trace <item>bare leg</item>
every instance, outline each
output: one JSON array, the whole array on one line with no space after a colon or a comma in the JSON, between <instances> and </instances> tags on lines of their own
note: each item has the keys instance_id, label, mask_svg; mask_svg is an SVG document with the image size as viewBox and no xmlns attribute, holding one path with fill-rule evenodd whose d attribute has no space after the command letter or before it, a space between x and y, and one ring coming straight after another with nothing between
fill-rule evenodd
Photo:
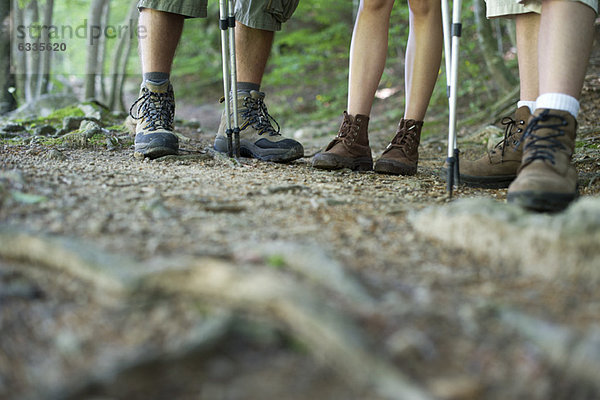
<instances>
[{"instance_id":1,"label":"bare leg","mask_svg":"<svg viewBox=\"0 0 600 400\"><path fill-rule=\"evenodd\" d=\"M540 69L539 82L540 94L551 93L561 93L579 99L592 47L594 26L595 12L588 6L578 2L554 0L543 1L539 35L539 64L545 67Z\"/></svg>"},{"instance_id":2,"label":"bare leg","mask_svg":"<svg viewBox=\"0 0 600 400\"><path fill-rule=\"evenodd\" d=\"M515 18L517 42L517 49L520 84L520 100L525 101L535 101L539 94L538 78L539 74L538 65L538 35L540 23L540 15L536 13L528 13L526 14L518 14Z\"/></svg>"},{"instance_id":3,"label":"bare leg","mask_svg":"<svg viewBox=\"0 0 600 400\"><path fill-rule=\"evenodd\" d=\"M235 30L236 40L236 50L237 80L240 82L250 82L260 85L270 53L274 36L274 32L265 30L251 28L242 24L237 21Z\"/></svg>"},{"instance_id":4,"label":"bare leg","mask_svg":"<svg viewBox=\"0 0 600 400\"><path fill-rule=\"evenodd\" d=\"M410 12L410 30L407 45L405 75L405 119L423 120L436 82L441 61L443 38L441 19L441 6L439 0L409 0Z\"/></svg>"},{"instance_id":5,"label":"bare leg","mask_svg":"<svg viewBox=\"0 0 600 400\"><path fill-rule=\"evenodd\" d=\"M145 8L141 12L139 18L139 26L146 28L140 35L139 41L140 55L142 62L142 72L161 72L170 73L173 60L175 53L182 31L184 23L184 17L180 15L153 10Z\"/></svg>"},{"instance_id":6,"label":"bare leg","mask_svg":"<svg viewBox=\"0 0 600 400\"><path fill-rule=\"evenodd\" d=\"M350 51L348 106L348 114L353 115L361 114L369 115L372 107L374 96L382 76L388 49L388 42L389 20L394 0L361 0L359 11L354 29Z\"/></svg>"}]
</instances>

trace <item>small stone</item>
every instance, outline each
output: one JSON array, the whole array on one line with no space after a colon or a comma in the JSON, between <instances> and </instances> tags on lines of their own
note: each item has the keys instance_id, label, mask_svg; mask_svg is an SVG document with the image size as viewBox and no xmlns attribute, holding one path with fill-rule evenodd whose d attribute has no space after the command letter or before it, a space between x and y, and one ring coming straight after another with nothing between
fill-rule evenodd
<instances>
[{"instance_id":1,"label":"small stone","mask_svg":"<svg viewBox=\"0 0 600 400\"><path fill-rule=\"evenodd\" d=\"M67 159L67 157L60 151L56 149L51 149L47 151L46 156L47 159L52 160L63 161Z\"/></svg>"}]
</instances>

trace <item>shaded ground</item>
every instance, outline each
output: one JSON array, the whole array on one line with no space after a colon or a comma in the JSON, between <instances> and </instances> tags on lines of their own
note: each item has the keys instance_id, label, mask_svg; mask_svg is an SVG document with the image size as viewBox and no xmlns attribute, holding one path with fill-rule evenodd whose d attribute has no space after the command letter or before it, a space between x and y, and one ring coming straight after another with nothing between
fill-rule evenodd
<instances>
[{"instance_id":1,"label":"shaded ground","mask_svg":"<svg viewBox=\"0 0 600 400\"><path fill-rule=\"evenodd\" d=\"M182 125L180 130L192 140L183 145L182 155L153 161L133 159L130 147L89 142L84 147L62 143L5 141L0 150L0 221L4 233L26 232L36 237L60 237L77 253L89 248L99 254L128 257L128 263L116 263L117 277L130 272L126 268L170 269L168 260L217 260L250 277L262 272L300 284L309 298L321 299L356 329L361 344L431 395L446 399L588 399L600 397L598 383L551 362L538 343L522 335L502 317L512 310L583 335L598 324L600 297L594 285L581 280L557 281L524 275L512 265L493 265L464 251L450 249L418 236L406 217L416 210L448 203L444 180L439 175L446 138L439 132L430 132L422 142L419 172L415 177L397 177L346 171L328 172L312 170L309 156L286 166L247 159L233 161L210 151L213 133ZM107 293L102 287L37 256L0 259L0 398L254 399L369 399L390 398L376 381L364 385L348 380L349 374L326 350L321 358L310 341L279 308L254 309L252 304L211 302L209 297L191 299L160 290L140 290L124 298ZM600 67L594 63L586 80L575 163L579 171L582 196L597 196L600 191ZM294 130L310 156L329 141L338 121ZM467 157L479 154L488 131L465 126L461 146ZM483 190L460 187L454 198L480 197L505 198L506 190ZM351 298L335 285L348 279L364 292L368 303ZM378 130L371 133L374 153L378 156L389 139L389 132ZM311 267L330 272L331 265L341 267L339 278L310 279Z\"/></svg>"}]
</instances>

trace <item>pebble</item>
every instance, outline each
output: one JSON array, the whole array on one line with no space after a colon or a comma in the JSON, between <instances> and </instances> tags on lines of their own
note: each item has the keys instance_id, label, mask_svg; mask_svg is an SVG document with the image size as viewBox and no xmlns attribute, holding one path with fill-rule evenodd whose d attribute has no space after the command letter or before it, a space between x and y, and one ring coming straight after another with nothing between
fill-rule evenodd
<instances>
[{"instance_id":1,"label":"pebble","mask_svg":"<svg viewBox=\"0 0 600 400\"><path fill-rule=\"evenodd\" d=\"M46 158L50 160L65 161L67 158L62 152L56 149L49 149L46 153Z\"/></svg>"}]
</instances>

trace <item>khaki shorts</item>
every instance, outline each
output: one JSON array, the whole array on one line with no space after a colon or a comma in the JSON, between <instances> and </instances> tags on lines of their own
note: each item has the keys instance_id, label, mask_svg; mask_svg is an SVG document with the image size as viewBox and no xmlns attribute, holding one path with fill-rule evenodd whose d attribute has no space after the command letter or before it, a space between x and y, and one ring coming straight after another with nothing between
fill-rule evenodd
<instances>
[{"instance_id":1,"label":"khaki shorts","mask_svg":"<svg viewBox=\"0 0 600 400\"><path fill-rule=\"evenodd\" d=\"M486 12L487 18L501 17L505 17L513 15L534 12L541 13L542 5L542 0L526 0L519 2L516 0L486 0ZM578 1L589 6L598 14L598 0L570 0L573 1Z\"/></svg>"},{"instance_id":2,"label":"khaki shorts","mask_svg":"<svg viewBox=\"0 0 600 400\"><path fill-rule=\"evenodd\" d=\"M189 18L203 18L207 16L207 0L140 0L137 5L139 9L146 8L182 15Z\"/></svg>"},{"instance_id":3,"label":"khaki shorts","mask_svg":"<svg viewBox=\"0 0 600 400\"><path fill-rule=\"evenodd\" d=\"M298 7L299 0L237 0L235 3L235 10L236 20L245 25L253 28L273 31L277 31L281 30L281 24L287 21ZM207 0L140 0L138 3L138 8L146 8L178 14L191 18L202 18L207 16Z\"/></svg>"}]
</instances>

